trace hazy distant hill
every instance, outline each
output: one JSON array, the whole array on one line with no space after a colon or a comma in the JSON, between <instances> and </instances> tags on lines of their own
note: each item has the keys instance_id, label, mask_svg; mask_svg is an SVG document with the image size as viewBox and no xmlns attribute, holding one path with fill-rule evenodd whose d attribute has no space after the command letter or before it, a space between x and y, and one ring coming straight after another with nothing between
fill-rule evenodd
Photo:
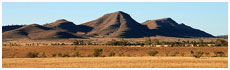
<instances>
[{"instance_id":1,"label":"hazy distant hill","mask_svg":"<svg viewBox=\"0 0 230 70\"><path fill-rule=\"evenodd\" d=\"M218 35L220 36L216 36L214 37L221 38L228 38L228 35Z\"/></svg>"},{"instance_id":2,"label":"hazy distant hill","mask_svg":"<svg viewBox=\"0 0 230 70\"><path fill-rule=\"evenodd\" d=\"M7 26L3 26L3 39L13 39L15 38L20 39L24 38L31 39L36 39L63 38L78 38L99 37L103 37L124 38L137 38L153 36L159 35L157 36L177 37L214 37L212 35L200 30L196 29L193 28L184 24L179 24L172 19L170 18L166 18L154 20L149 20L145 22L141 23L136 22L130 15L121 11L117 11L117 12L106 14L103 16L95 20L91 21L78 25L76 25L72 22L65 20L66 19L61 19L51 23L43 25L34 24L22 26L10 26L12 27Z\"/></svg>"}]
</instances>

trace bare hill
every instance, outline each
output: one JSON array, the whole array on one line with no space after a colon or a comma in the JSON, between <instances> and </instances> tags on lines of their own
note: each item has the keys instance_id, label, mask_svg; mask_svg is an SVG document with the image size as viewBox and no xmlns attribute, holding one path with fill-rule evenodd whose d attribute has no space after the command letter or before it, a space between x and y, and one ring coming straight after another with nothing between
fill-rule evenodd
<instances>
[{"instance_id":1,"label":"bare hill","mask_svg":"<svg viewBox=\"0 0 230 70\"><path fill-rule=\"evenodd\" d=\"M154 20L149 20L141 24L134 20L130 15L126 13L121 11L111 13L107 14L95 20L91 21L78 25L77 25L72 22L68 21L64 19L57 20L54 22L48 24L42 25L34 24L22 26L18 26L10 27L3 26L3 39L50 39L57 38L55 39L66 38L140 38L152 36L156 36L175 37L214 37L212 35L200 30L196 29L193 28L184 24L178 24L177 22L170 18L165 18Z\"/></svg>"},{"instance_id":2,"label":"bare hill","mask_svg":"<svg viewBox=\"0 0 230 70\"><path fill-rule=\"evenodd\" d=\"M16 29L21 27L25 25L11 25L9 26L2 26L2 32L4 32Z\"/></svg>"},{"instance_id":3,"label":"bare hill","mask_svg":"<svg viewBox=\"0 0 230 70\"><path fill-rule=\"evenodd\" d=\"M153 20L149 20L145 22L142 23L142 24L147 26L150 30L151 35L167 36L168 37L213 37L212 35L200 30L196 29L193 28L182 23L183 24L179 24L172 19L170 18L163 18L161 19Z\"/></svg>"},{"instance_id":4,"label":"bare hill","mask_svg":"<svg viewBox=\"0 0 230 70\"><path fill-rule=\"evenodd\" d=\"M42 26L37 24L32 24L30 25L24 26L14 30L8 31L3 33L3 39L42 39L57 38L78 38L77 36L73 35L70 33L63 30L52 29L47 27Z\"/></svg>"},{"instance_id":5,"label":"bare hill","mask_svg":"<svg viewBox=\"0 0 230 70\"><path fill-rule=\"evenodd\" d=\"M58 30L64 30L69 32L76 33L77 31L77 26L76 28L77 24L76 26L73 22L68 21L64 19L59 19L61 20L56 20L55 22L48 24L44 25L44 27L46 27Z\"/></svg>"},{"instance_id":6,"label":"bare hill","mask_svg":"<svg viewBox=\"0 0 230 70\"><path fill-rule=\"evenodd\" d=\"M85 25L93 28L92 31L89 32L88 35L96 36L111 37L128 38L133 38L144 37L147 33L148 30L147 27L140 24L133 19L132 19L130 15L125 13L121 11L116 12L107 14L106 14L103 16L95 20L82 24L83 25Z\"/></svg>"}]
</instances>

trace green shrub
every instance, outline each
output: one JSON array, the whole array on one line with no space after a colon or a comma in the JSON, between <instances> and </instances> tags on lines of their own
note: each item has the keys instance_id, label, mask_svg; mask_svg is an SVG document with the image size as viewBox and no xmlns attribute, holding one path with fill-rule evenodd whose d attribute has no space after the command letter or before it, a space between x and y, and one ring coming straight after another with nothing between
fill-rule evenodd
<instances>
[{"instance_id":1,"label":"green shrub","mask_svg":"<svg viewBox=\"0 0 230 70\"><path fill-rule=\"evenodd\" d=\"M155 56L158 52L157 50L151 50L147 52L149 53L148 54L151 56Z\"/></svg>"},{"instance_id":2,"label":"green shrub","mask_svg":"<svg viewBox=\"0 0 230 70\"><path fill-rule=\"evenodd\" d=\"M130 56L132 55L128 54L125 56L132 57Z\"/></svg>"},{"instance_id":3,"label":"green shrub","mask_svg":"<svg viewBox=\"0 0 230 70\"><path fill-rule=\"evenodd\" d=\"M217 58L219 55L221 57L225 55L226 54L222 51L215 51L213 52Z\"/></svg>"},{"instance_id":4,"label":"green shrub","mask_svg":"<svg viewBox=\"0 0 230 70\"><path fill-rule=\"evenodd\" d=\"M110 56L115 56L115 53L114 52L110 52L109 55Z\"/></svg>"},{"instance_id":5,"label":"green shrub","mask_svg":"<svg viewBox=\"0 0 230 70\"><path fill-rule=\"evenodd\" d=\"M55 57L56 55L56 53L54 53L53 52L52 57Z\"/></svg>"},{"instance_id":6,"label":"green shrub","mask_svg":"<svg viewBox=\"0 0 230 70\"><path fill-rule=\"evenodd\" d=\"M184 56L184 53L183 52L179 53L182 55L180 56Z\"/></svg>"},{"instance_id":7,"label":"green shrub","mask_svg":"<svg viewBox=\"0 0 230 70\"><path fill-rule=\"evenodd\" d=\"M40 57L43 58L45 58L46 57L45 52L42 52Z\"/></svg>"},{"instance_id":8,"label":"green shrub","mask_svg":"<svg viewBox=\"0 0 230 70\"><path fill-rule=\"evenodd\" d=\"M124 56L124 52L120 52L119 55L120 56Z\"/></svg>"},{"instance_id":9,"label":"green shrub","mask_svg":"<svg viewBox=\"0 0 230 70\"><path fill-rule=\"evenodd\" d=\"M194 54L194 51L192 50L191 49L190 54Z\"/></svg>"},{"instance_id":10,"label":"green shrub","mask_svg":"<svg viewBox=\"0 0 230 70\"><path fill-rule=\"evenodd\" d=\"M79 52L77 51L75 51L73 56L75 57L80 56Z\"/></svg>"},{"instance_id":11,"label":"green shrub","mask_svg":"<svg viewBox=\"0 0 230 70\"><path fill-rule=\"evenodd\" d=\"M209 56L209 52L205 52L204 54L208 57Z\"/></svg>"},{"instance_id":12,"label":"green shrub","mask_svg":"<svg viewBox=\"0 0 230 70\"><path fill-rule=\"evenodd\" d=\"M172 56L175 56L180 53L176 51L173 51L169 54Z\"/></svg>"},{"instance_id":13,"label":"green shrub","mask_svg":"<svg viewBox=\"0 0 230 70\"><path fill-rule=\"evenodd\" d=\"M203 54L205 52L199 51L197 51L192 55L196 58L200 58Z\"/></svg>"},{"instance_id":14,"label":"green shrub","mask_svg":"<svg viewBox=\"0 0 230 70\"><path fill-rule=\"evenodd\" d=\"M38 53L36 52L28 52L26 55L27 57L32 58L38 57Z\"/></svg>"},{"instance_id":15,"label":"green shrub","mask_svg":"<svg viewBox=\"0 0 230 70\"><path fill-rule=\"evenodd\" d=\"M103 49L99 48L98 49L94 49L93 54L94 57L97 57L102 56Z\"/></svg>"},{"instance_id":16,"label":"green shrub","mask_svg":"<svg viewBox=\"0 0 230 70\"><path fill-rule=\"evenodd\" d=\"M61 57L62 55L62 53L56 53L56 57Z\"/></svg>"},{"instance_id":17,"label":"green shrub","mask_svg":"<svg viewBox=\"0 0 230 70\"><path fill-rule=\"evenodd\" d=\"M63 56L64 57L70 57L68 53L64 53Z\"/></svg>"},{"instance_id":18,"label":"green shrub","mask_svg":"<svg viewBox=\"0 0 230 70\"><path fill-rule=\"evenodd\" d=\"M62 57L62 53L53 53L52 56L55 57Z\"/></svg>"}]
</instances>

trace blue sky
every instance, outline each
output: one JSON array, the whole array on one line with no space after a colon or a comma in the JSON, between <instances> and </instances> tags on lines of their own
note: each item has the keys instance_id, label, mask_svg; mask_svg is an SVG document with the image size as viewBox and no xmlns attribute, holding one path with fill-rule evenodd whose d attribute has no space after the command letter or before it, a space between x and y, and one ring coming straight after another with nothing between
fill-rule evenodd
<instances>
[{"instance_id":1,"label":"blue sky","mask_svg":"<svg viewBox=\"0 0 230 70\"><path fill-rule=\"evenodd\" d=\"M192 27L198 29L202 30L213 35L226 35L228 32L228 13L227 2L147 2L112 2L3 2L2 5L3 25L20 24L34 24L32 23L41 24L49 23L53 22L58 19L66 19L75 23L75 24L79 24L93 20L98 18L104 15L105 14L114 12L118 11L122 11L132 15L130 16L138 22L141 23L147 20L157 19L162 18L169 17L173 19L177 22L179 23L183 23Z\"/></svg>"}]
</instances>

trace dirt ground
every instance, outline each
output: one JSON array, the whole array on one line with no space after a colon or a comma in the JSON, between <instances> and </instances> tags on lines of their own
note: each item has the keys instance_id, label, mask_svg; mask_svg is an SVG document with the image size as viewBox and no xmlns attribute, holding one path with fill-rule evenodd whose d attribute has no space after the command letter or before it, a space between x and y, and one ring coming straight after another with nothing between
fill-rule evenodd
<instances>
[{"instance_id":1,"label":"dirt ground","mask_svg":"<svg viewBox=\"0 0 230 70\"><path fill-rule=\"evenodd\" d=\"M130 56L134 57L141 56L150 56L147 54L149 50L157 50L159 53L154 56L168 56L172 55L175 51L179 53L175 55L178 56L192 56L190 53L191 50L196 51L201 50L199 51L205 52L209 52L209 55L205 55L205 54L202 56L215 56L214 51L223 51L225 54L226 57L228 53L228 48L226 47L134 47L128 46L130 47L123 46L125 47L117 46L38 46L40 47L33 46L29 47L23 46L17 47L19 46L14 46L10 47L2 47L3 58L22 58L26 57L26 54L31 51L36 52L40 54L43 52L44 52L47 57L52 57L52 54L58 53L67 54L70 56L72 56L77 47L77 51L81 54L79 55L83 57L92 56L93 50L93 49L98 48L102 48L103 50L103 51L102 55L107 56L109 56L110 52L114 52L115 54L115 56Z\"/></svg>"}]
</instances>

